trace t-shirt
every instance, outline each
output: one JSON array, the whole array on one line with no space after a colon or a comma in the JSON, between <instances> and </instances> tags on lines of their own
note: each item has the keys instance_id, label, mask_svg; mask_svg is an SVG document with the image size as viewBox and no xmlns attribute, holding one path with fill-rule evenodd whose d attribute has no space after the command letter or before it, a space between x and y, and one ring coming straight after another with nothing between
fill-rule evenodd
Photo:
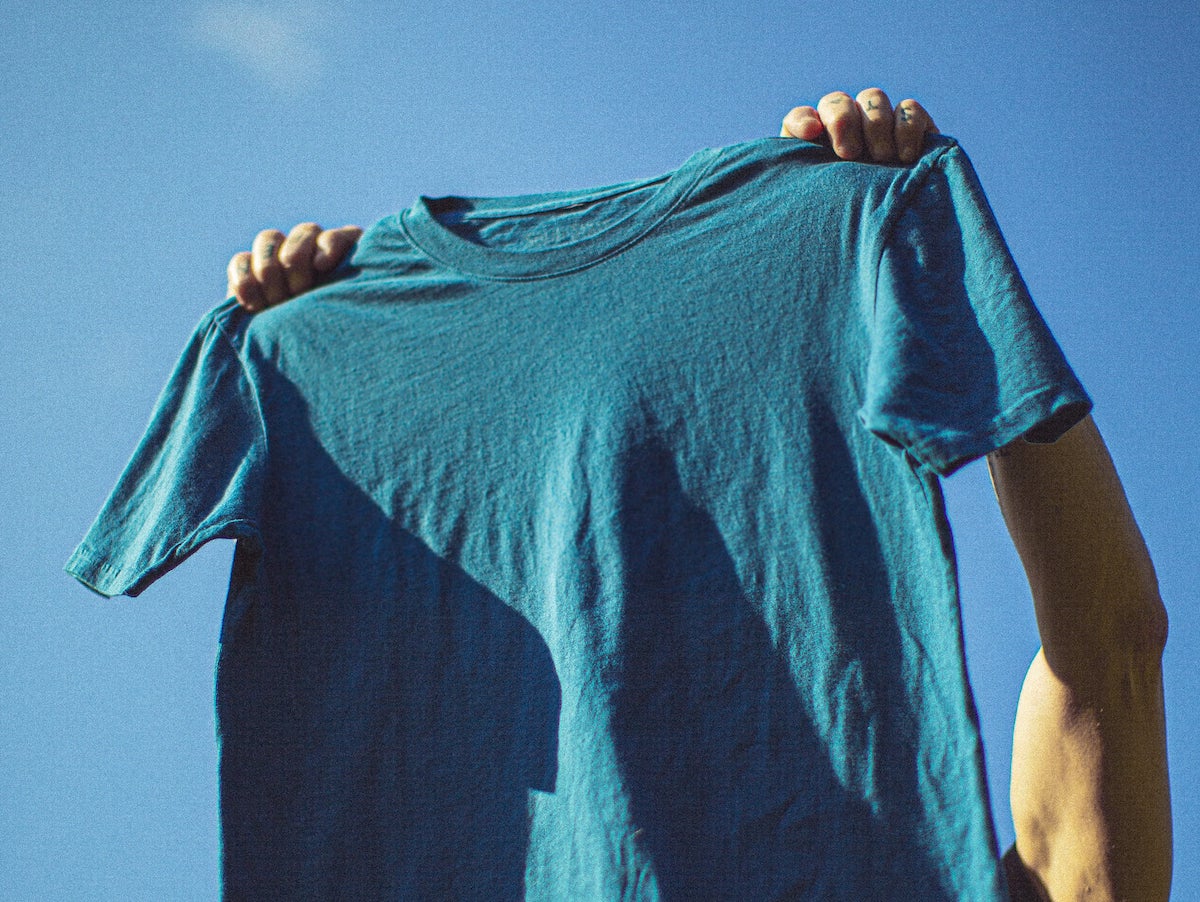
<instances>
[{"instance_id":1,"label":"t-shirt","mask_svg":"<svg viewBox=\"0 0 1200 902\"><path fill-rule=\"evenodd\" d=\"M671 174L594 189L501 198L427 198L369 228L340 279L251 318L230 301L203 318L160 399L143 441L67 570L101 593L135 595L213 537L237 539L216 675L224 890L228 899L580 900L1003 899L1005 891L991 822L977 719L965 668L953 551L937 477L1020 436L1050 441L1087 413L1090 403L1030 300L966 157L951 139L938 139L913 167L844 163L820 146L790 139L761 139L697 152Z\"/></svg>"}]
</instances>

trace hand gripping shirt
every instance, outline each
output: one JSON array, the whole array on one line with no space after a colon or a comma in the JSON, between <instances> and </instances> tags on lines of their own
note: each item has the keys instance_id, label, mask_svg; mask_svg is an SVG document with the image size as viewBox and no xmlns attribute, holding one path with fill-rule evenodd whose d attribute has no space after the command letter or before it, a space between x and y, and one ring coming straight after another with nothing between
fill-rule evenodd
<instances>
[{"instance_id":1,"label":"hand gripping shirt","mask_svg":"<svg viewBox=\"0 0 1200 902\"><path fill-rule=\"evenodd\" d=\"M670 175L596 189L504 198L427 198L368 230L340 279L251 318L229 301L204 317L164 391L142 443L67 570L101 593L135 595L211 538L237 539L216 673L224 895L235 900L992 900L1006 896L990 816L977 720L965 668L952 545L937 478L1015 438L1050 441L1087 413L1089 402L1029 298L963 151L942 138L911 168L839 162L823 147L786 138L701 150Z\"/></svg>"}]
</instances>

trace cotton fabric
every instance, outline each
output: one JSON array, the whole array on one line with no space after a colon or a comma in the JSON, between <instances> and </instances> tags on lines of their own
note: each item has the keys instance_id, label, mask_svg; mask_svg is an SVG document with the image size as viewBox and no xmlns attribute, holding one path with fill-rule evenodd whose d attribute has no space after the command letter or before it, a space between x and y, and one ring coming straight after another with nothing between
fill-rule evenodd
<instances>
[{"instance_id":1,"label":"cotton fabric","mask_svg":"<svg viewBox=\"0 0 1200 902\"><path fill-rule=\"evenodd\" d=\"M1051 441L1087 413L1090 403L1029 298L965 154L943 137L912 167L847 163L809 142L772 138L699 151L671 174L601 188L505 198L425 198L370 228L335 281L253 318L229 301L203 318L164 391L140 447L66 569L103 595L136 595L211 538L237 539L217 669L224 891L227 899L733 900L1004 899L976 714L965 670L952 543L937 479L1012 439Z\"/></svg>"}]
</instances>

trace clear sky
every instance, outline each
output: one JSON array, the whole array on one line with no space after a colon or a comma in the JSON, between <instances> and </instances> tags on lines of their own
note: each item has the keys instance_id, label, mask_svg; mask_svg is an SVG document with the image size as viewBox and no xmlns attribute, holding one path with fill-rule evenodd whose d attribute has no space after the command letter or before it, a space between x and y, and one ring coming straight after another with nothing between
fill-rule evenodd
<instances>
[{"instance_id":1,"label":"clear sky","mask_svg":"<svg viewBox=\"0 0 1200 902\"><path fill-rule=\"evenodd\" d=\"M1200 670L1197 666L1200 483L1192 449L1200 424L1198 260L1200 5L1172 2L741 2L212 2L0 3L0 7L0 257L3 318L0 327L0 718L0 898L16 900L212 900L219 884L212 671L231 546L215 542L137 599L100 600L60 571L133 449L165 378L197 319L223 297L225 262L263 227L371 221L409 205L416 194L511 194L606 184L669 171L696 149L776 133L785 111L831 90L881 86L897 100L914 95L970 153L1035 298L1085 384L1154 557L1172 625L1165 663L1176 843L1175 899L1200 899ZM1004 846L1013 839L1007 796L1012 721L1022 677L1038 646L1027 588L979 463L946 481L962 573L969 664L982 717L997 827Z\"/></svg>"}]
</instances>

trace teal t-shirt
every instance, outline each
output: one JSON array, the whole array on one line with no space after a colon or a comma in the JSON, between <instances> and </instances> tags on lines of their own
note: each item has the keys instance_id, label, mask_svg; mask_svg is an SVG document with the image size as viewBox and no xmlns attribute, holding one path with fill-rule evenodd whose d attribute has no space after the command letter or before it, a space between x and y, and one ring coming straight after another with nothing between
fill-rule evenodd
<instances>
[{"instance_id":1,"label":"teal t-shirt","mask_svg":"<svg viewBox=\"0 0 1200 902\"><path fill-rule=\"evenodd\" d=\"M978 725L965 669L953 553L937 477L1020 436L1047 442L1085 415L1090 403L1027 295L965 154L942 138L912 167L850 164L805 141L762 139L698 152L670 175L596 189L507 198L425 198L368 230L340 279L252 318L229 302L204 317L163 393L143 441L67 570L101 593L135 595L211 538L237 538L217 670L224 890L228 899L479 900L997 900L1005 894L990 817Z\"/></svg>"}]
</instances>

